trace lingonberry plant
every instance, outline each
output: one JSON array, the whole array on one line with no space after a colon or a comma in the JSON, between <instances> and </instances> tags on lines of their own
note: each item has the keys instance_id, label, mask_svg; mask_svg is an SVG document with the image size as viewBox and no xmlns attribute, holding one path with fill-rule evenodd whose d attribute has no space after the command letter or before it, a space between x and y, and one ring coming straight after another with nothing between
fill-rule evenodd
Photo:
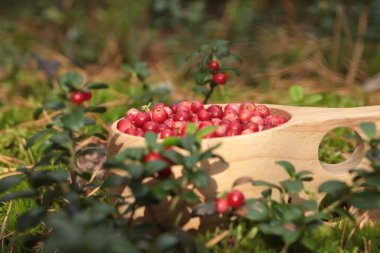
<instances>
[{"instance_id":1,"label":"lingonberry plant","mask_svg":"<svg viewBox=\"0 0 380 253\"><path fill-rule=\"evenodd\" d=\"M195 61L197 65L197 71L194 76L196 84L194 90L204 95L203 103L207 103L211 96L217 86L221 86L225 85L228 79L227 71L235 72L235 74L239 74L238 69L227 66L229 60L240 61L240 58L230 53L229 42L224 40L219 40L212 44L208 45L203 45L199 48L197 52L193 53L191 56Z\"/></svg>"},{"instance_id":2,"label":"lingonberry plant","mask_svg":"<svg viewBox=\"0 0 380 253\"><path fill-rule=\"evenodd\" d=\"M219 158L213 153L214 147L201 151L201 138L214 128L205 128L198 131L192 123L187 126L187 135L182 138L171 137L158 144L156 134L150 133L145 134L147 147L128 149L115 156L109 155L107 160L104 140L107 136L104 131L89 130L87 126L97 123L91 117L92 113L104 112L106 108L72 101L72 94L97 89L108 88L104 83L83 83L83 78L75 72L70 72L59 79L60 89L57 93L57 98L46 103L36 110L35 117L43 116L50 120L45 129L37 133L28 140L27 147L39 150L41 157L32 168L23 167L19 169L19 174L6 177L0 180L0 202L4 203L18 199L34 200L35 207L19 215L16 229L17 241L23 241L23 252L31 252L35 249L44 252L168 252L206 252L204 245L194 237L180 228L184 218L184 205L191 206L199 202L199 197L194 190L208 185L209 176L201 165L200 161L211 158ZM159 203L164 203L168 208L166 212L172 222L168 223L156 217L154 212ZM150 218L143 221L137 219L138 210L142 208L151 214ZM129 187L131 195L125 196L117 189ZM17 188L23 181L27 186L21 190ZM175 180L173 170L181 175ZM37 233L34 232L36 227L40 228ZM120 170L125 173L115 173Z\"/></svg>"}]
</instances>

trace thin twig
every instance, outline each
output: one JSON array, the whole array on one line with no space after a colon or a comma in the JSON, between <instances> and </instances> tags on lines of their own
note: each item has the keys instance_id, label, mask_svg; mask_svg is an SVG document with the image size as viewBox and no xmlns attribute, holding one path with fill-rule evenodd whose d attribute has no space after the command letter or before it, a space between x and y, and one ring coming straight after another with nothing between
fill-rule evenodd
<instances>
[{"instance_id":1,"label":"thin twig","mask_svg":"<svg viewBox=\"0 0 380 253\"><path fill-rule=\"evenodd\" d=\"M0 238L2 238L1 241L1 245L2 251L0 252L4 252L4 240L2 240L6 237L4 236L5 234L8 223L8 219L10 214L10 211L12 207L13 202L11 201L10 200L9 204L6 214L3 221L2 228L1 226Z\"/></svg>"},{"instance_id":2,"label":"thin twig","mask_svg":"<svg viewBox=\"0 0 380 253\"><path fill-rule=\"evenodd\" d=\"M223 232L210 240L206 243L206 247L208 248L212 248L213 246L217 244L221 241L227 236L229 235L229 231L227 230Z\"/></svg>"},{"instance_id":3,"label":"thin twig","mask_svg":"<svg viewBox=\"0 0 380 253\"><path fill-rule=\"evenodd\" d=\"M364 9L361 13L359 20L358 26L357 39L354 47L350 66L349 67L348 73L346 77L345 83L349 85L353 84L357 74L359 65L361 60L364 48L364 36L367 29L368 19L368 10Z\"/></svg>"}]
</instances>

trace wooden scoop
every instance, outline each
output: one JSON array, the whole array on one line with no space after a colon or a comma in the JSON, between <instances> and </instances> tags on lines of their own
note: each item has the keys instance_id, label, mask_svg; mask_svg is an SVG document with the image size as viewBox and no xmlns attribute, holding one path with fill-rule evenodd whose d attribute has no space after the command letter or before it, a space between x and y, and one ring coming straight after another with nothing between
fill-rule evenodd
<instances>
[{"instance_id":1,"label":"wooden scoop","mask_svg":"<svg viewBox=\"0 0 380 253\"><path fill-rule=\"evenodd\" d=\"M284 125L252 134L203 140L202 144L206 147L210 147L219 143L223 143L215 152L223 157L227 163L222 163L215 161L206 161L202 164L211 176L211 181L208 188L200 190L204 200L213 200L217 192L230 191L234 181L242 177L250 177L254 180L264 180L274 183L278 183L288 178L284 170L277 165L275 161L284 160L291 162L297 170L310 170L313 174L313 181L306 183L306 187L316 192L320 184L328 180L334 180L350 181L351 177L349 173L350 169L361 167L365 168L369 165L364 159L365 148L363 140L364 136L359 127L361 122L374 122L380 130L380 106L372 106L352 108L327 108L268 105L272 113L290 119ZM322 138L331 130L338 127L345 127L354 129L358 140L354 153L346 161L338 164L327 164L319 161L318 151ZM109 144L109 152L114 153L129 147L144 146L144 138L124 134L117 130L115 122L112 126L112 137ZM240 187L247 198L258 197L263 188L246 185ZM180 177L180 169L173 169L176 177ZM196 223L192 222L188 223L187 227L196 227Z\"/></svg>"}]
</instances>

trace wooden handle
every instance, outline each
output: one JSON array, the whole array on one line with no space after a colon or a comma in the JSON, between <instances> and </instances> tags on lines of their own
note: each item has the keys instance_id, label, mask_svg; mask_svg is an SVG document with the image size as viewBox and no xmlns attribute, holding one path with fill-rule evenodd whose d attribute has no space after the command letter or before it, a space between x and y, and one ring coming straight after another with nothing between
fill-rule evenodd
<instances>
[{"instance_id":1,"label":"wooden handle","mask_svg":"<svg viewBox=\"0 0 380 253\"><path fill-rule=\"evenodd\" d=\"M283 110L290 114L290 118L289 122L278 129L281 134L279 139L287 139L280 141L289 145L288 150L302 157L308 157L312 160L319 161L318 154L319 146L324 135L333 129L339 127L346 127L355 130L357 139L357 145L354 152L349 159L342 163L338 164L327 164L320 161L320 165L329 173L339 175L346 174L351 169L361 165L365 167L363 160L365 149L362 139L365 137L360 129L361 122L374 122L380 129L380 106L371 106L351 108L323 108L270 105L274 110ZM291 136L292 140L285 136ZM314 165L318 164L315 161Z\"/></svg>"}]
</instances>

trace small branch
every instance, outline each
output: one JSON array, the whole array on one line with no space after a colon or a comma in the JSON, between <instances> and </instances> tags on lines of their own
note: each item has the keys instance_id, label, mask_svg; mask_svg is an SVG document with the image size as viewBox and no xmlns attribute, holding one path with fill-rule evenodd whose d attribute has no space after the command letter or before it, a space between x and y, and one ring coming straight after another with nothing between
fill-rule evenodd
<instances>
[{"instance_id":1,"label":"small branch","mask_svg":"<svg viewBox=\"0 0 380 253\"><path fill-rule=\"evenodd\" d=\"M205 97L204 101L203 102L204 104L208 104L207 103L213 92L216 86L215 84L211 83L210 84L210 88L208 92Z\"/></svg>"}]
</instances>

